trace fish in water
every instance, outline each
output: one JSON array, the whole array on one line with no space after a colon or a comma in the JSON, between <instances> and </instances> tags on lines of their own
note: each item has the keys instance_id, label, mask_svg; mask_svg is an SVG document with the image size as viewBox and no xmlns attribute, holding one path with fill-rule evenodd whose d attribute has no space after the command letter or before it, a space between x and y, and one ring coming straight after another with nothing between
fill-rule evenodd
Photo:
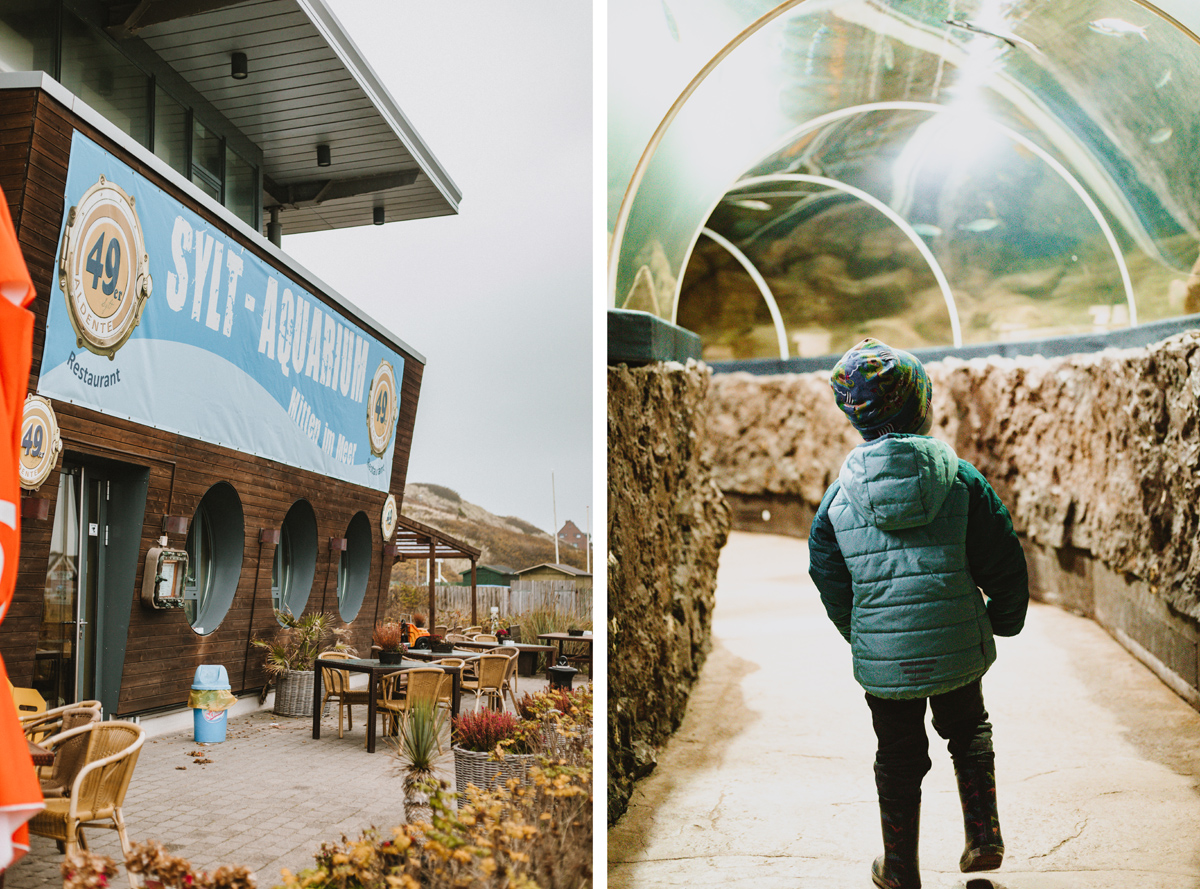
<instances>
[{"instance_id":1,"label":"fish in water","mask_svg":"<svg viewBox=\"0 0 1200 889\"><path fill-rule=\"evenodd\" d=\"M943 233L942 229L935 225L926 223L916 223L912 225L912 230L922 237L935 238L941 236Z\"/></svg>"},{"instance_id":2,"label":"fish in water","mask_svg":"<svg viewBox=\"0 0 1200 889\"><path fill-rule=\"evenodd\" d=\"M1136 34L1148 42L1146 35L1147 26L1138 26L1119 18L1109 18L1097 19L1089 23L1089 28L1094 32L1110 36L1123 37Z\"/></svg>"},{"instance_id":3,"label":"fish in water","mask_svg":"<svg viewBox=\"0 0 1200 889\"><path fill-rule=\"evenodd\" d=\"M665 0L660 0L662 10L668 29L669 34L675 42L679 42L680 38L677 23L672 13Z\"/></svg>"},{"instance_id":4,"label":"fish in water","mask_svg":"<svg viewBox=\"0 0 1200 889\"><path fill-rule=\"evenodd\" d=\"M1148 141L1153 145L1161 144L1169 139L1173 134L1173 128L1169 127L1164 127L1157 130L1150 136Z\"/></svg>"},{"instance_id":5,"label":"fish in water","mask_svg":"<svg viewBox=\"0 0 1200 889\"><path fill-rule=\"evenodd\" d=\"M1155 84L1156 89L1161 89L1167 85L1172 79L1172 69L1167 69Z\"/></svg>"},{"instance_id":6,"label":"fish in water","mask_svg":"<svg viewBox=\"0 0 1200 889\"><path fill-rule=\"evenodd\" d=\"M993 218L981 218L958 227L962 230L973 233L982 233L990 231L1001 225L1000 220Z\"/></svg>"}]
</instances>

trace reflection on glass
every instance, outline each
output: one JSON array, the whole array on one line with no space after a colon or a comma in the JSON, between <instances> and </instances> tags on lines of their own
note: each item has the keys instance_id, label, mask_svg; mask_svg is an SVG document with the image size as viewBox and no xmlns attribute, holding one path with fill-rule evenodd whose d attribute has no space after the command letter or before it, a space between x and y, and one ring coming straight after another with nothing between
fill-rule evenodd
<instances>
[{"instance_id":1,"label":"reflection on glass","mask_svg":"<svg viewBox=\"0 0 1200 889\"><path fill-rule=\"evenodd\" d=\"M74 648L79 571L78 476L68 472L62 472L55 506L48 567L45 584L43 610L36 649L34 685L51 707L75 701L75 655Z\"/></svg>"},{"instance_id":2,"label":"reflection on glass","mask_svg":"<svg viewBox=\"0 0 1200 889\"><path fill-rule=\"evenodd\" d=\"M188 554L188 565L184 581L184 612L189 623L197 632L204 633L204 628L197 625L199 619L205 612L213 587L213 547L211 519L203 501L196 511L190 524L185 549Z\"/></svg>"},{"instance_id":3,"label":"reflection on glass","mask_svg":"<svg viewBox=\"0 0 1200 889\"><path fill-rule=\"evenodd\" d=\"M288 609L287 599L292 587L292 571L294 562L292 554L292 544L290 534L286 520L281 531L280 543L276 546L272 568L272 580L271 589L273 609L277 611Z\"/></svg>"},{"instance_id":4,"label":"reflection on glass","mask_svg":"<svg viewBox=\"0 0 1200 889\"><path fill-rule=\"evenodd\" d=\"M868 332L905 347L953 345L956 315L966 344L1101 331L1200 311L1200 286L1190 277L1200 244L1200 182L1190 173L1200 134L1188 121L1200 80L1200 44L1169 21L1133 0L1073 0L1052 4L1021 0L878 0L791 4L729 51L679 108L634 176L635 189L613 222L615 263L609 273L613 305L649 311L701 333L707 359L836 354ZM632 59L612 70L615 82L653 68L651 59ZM715 0L706 6L713 21L728 13L730 2ZM609 134L626 132L618 119Z\"/></svg>"},{"instance_id":5,"label":"reflection on glass","mask_svg":"<svg viewBox=\"0 0 1200 889\"><path fill-rule=\"evenodd\" d=\"M148 114L150 78L131 62L102 35L94 31L70 12L64 12L61 84L142 145L148 144Z\"/></svg>"},{"instance_id":6,"label":"reflection on glass","mask_svg":"<svg viewBox=\"0 0 1200 889\"><path fill-rule=\"evenodd\" d=\"M221 197L221 185L223 170L224 150L221 138L193 116L191 156L192 165L191 176L192 181L211 197L219 201Z\"/></svg>"},{"instance_id":7,"label":"reflection on glass","mask_svg":"<svg viewBox=\"0 0 1200 889\"><path fill-rule=\"evenodd\" d=\"M236 215L252 227L257 227L256 208L257 181L254 167L242 158L228 146L225 153L225 205Z\"/></svg>"},{"instance_id":8,"label":"reflection on glass","mask_svg":"<svg viewBox=\"0 0 1200 889\"><path fill-rule=\"evenodd\" d=\"M187 150L187 109L158 86L155 93L154 153L181 174L186 175L188 159Z\"/></svg>"},{"instance_id":9,"label":"reflection on glass","mask_svg":"<svg viewBox=\"0 0 1200 889\"><path fill-rule=\"evenodd\" d=\"M6 0L0 7L0 71L43 71L53 75L55 68L55 54L57 23L57 4L48 9L44 0Z\"/></svg>"}]
</instances>

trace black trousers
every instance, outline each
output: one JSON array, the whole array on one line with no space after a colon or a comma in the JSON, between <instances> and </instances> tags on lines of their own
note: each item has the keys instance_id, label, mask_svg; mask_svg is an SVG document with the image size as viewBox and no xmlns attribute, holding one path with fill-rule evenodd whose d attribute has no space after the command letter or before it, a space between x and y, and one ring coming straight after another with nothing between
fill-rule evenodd
<instances>
[{"instance_id":1,"label":"black trousers","mask_svg":"<svg viewBox=\"0 0 1200 889\"><path fill-rule=\"evenodd\" d=\"M876 783L880 799L903 800L919 800L921 780L931 767L928 751L929 742L925 727L926 700L932 711L934 730L944 739L956 767L973 766L993 767L992 729L982 697L980 680L946 693L923 698L901 700L885 699L866 693L878 742L875 764Z\"/></svg>"}]
</instances>

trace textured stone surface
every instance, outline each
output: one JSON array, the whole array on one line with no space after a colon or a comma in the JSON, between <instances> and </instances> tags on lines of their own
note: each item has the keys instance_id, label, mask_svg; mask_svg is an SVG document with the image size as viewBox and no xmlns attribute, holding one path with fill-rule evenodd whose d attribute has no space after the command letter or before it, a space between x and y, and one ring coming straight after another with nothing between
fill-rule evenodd
<instances>
[{"instance_id":1,"label":"textured stone surface","mask_svg":"<svg viewBox=\"0 0 1200 889\"><path fill-rule=\"evenodd\" d=\"M718 555L729 531L728 510L701 447L706 421L709 370L691 361L685 366L670 362L643 368L610 367L608 373L609 713L608 800L610 824L624 811L635 781L653 769L656 749L679 724L692 686L709 651Z\"/></svg>"},{"instance_id":2,"label":"textured stone surface","mask_svg":"<svg viewBox=\"0 0 1200 889\"><path fill-rule=\"evenodd\" d=\"M1148 347L1057 358L947 360L927 366L934 386L935 435L947 441L990 480L1012 512L1017 529L1039 545L1090 554L1115 571L1141 580L1177 614L1200 620L1200 548L1197 544L1200 492L1200 332L1188 332ZM823 374L766 377L732 374L713 378L709 447L719 487L730 492L790 494L815 506L850 448L860 441L834 404Z\"/></svg>"}]
</instances>

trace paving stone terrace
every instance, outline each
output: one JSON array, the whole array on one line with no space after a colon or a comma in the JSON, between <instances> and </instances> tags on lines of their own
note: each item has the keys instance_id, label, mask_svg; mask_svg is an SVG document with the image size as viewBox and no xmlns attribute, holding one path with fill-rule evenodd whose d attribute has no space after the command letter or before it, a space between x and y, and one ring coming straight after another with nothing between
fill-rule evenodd
<instances>
[{"instance_id":1,"label":"paving stone terrace","mask_svg":"<svg viewBox=\"0 0 1200 889\"><path fill-rule=\"evenodd\" d=\"M338 738L336 705L330 705L319 740L312 740L311 719L279 717L266 710L230 718L224 743L197 745L191 729L155 736L151 725L123 809L132 843L153 839L162 842L172 854L186 857L197 869L210 870L224 864L241 864L254 870L262 889L279 884L282 867L296 872L310 866L322 842L356 836L371 825L386 829L404 821L402 775L393 747L380 736L374 755L364 749L366 707L354 707L354 728ZM63 857L51 839L31 837L31 852L5 873L5 889L62 886L60 867ZM84 832L91 849L122 860L116 832L96 828ZM545 679L521 676L519 694L546 688ZM447 754L439 775L453 787L453 758L445 741ZM123 869L114 885L128 886ZM471 698L463 698L463 711L471 706Z\"/></svg>"}]
</instances>

